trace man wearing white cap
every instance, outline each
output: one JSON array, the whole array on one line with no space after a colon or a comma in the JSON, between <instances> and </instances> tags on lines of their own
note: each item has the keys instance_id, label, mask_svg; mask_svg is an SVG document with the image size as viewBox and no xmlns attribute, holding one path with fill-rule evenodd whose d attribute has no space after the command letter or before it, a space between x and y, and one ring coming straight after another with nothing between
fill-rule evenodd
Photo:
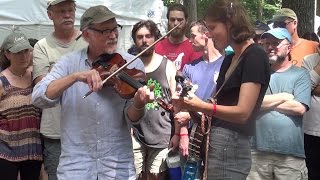
<instances>
[{"instance_id":1,"label":"man wearing white cap","mask_svg":"<svg viewBox=\"0 0 320 180\"><path fill-rule=\"evenodd\" d=\"M266 32L262 35L262 39L265 39L263 46L268 54L272 70L269 85L261 106L261 111L256 120L256 132L252 142L252 164L251 171L247 179L252 180L277 179L277 180L302 179L307 179L307 170L305 162L305 156L303 140L303 135L302 118L304 113L309 109L311 88L310 87L310 79L308 74L305 70L292 65L290 54L292 39L289 32L284 28L276 28Z\"/></svg>"},{"instance_id":2,"label":"man wearing white cap","mask_svg":"<svg viewBox=\"0 0 320 180\"><path fill-rule=\"evenodd\" d=\"M122 99L112 86L103 86L99 72L93 68L93 62L107 53L112 57L110 54L117 52L117 43L119 32L121 26L117 24L114 13L110 11L107 7L101 5L89 8L82 16L80 22L80 28L84 39L89 43L88 47L76 52L71 53L62 57L55 65L50 72L35 87L33 93L33 103L37 106L44 108L53 106L59 103L61 104L61 154L57 174L59 180L80 180L135 179L135 171L133 158L132 143L129 128L131 124L139 123L139 120L144 118L145 108L145 104L153 101L155 95L146 86L139 88L135 94L132 100ZM135 68L140 70L144 70L142 61L139 59L130 64L127 68ZM133 59L132 55L122 52L118 52L128 61ZM81 97L91 90L93 93L84 99ZM107 58L103 58L105 63L111 62ZM118 64L108 64L114 68Z\"/></svg>"},{"instance_id":3,"label":"man wearing white cap","mask_svg":"<svg viewBox=\"0 0 320 180\"><path fill-rule=\"evenodd\" d=\"M64 55L70 52L84 48L87 44L81 36L81 31L80 31L74 27L75 17L76 5L74 0L48 0L47 5L47 13L49 18L53 21L54 31L45 38L41 39L34 47L33 58L33 79L35 83L38 83L50 70L59 59ZM41 126L40 130L43 137L44 149L44 163L45 169L48 174L48 180L57 180L56 172L59 161L59 157L61 152L60 137L60 130L61 108L59 104L57 106L43 110L41 121Z\"/></svg>"}]
</instances>

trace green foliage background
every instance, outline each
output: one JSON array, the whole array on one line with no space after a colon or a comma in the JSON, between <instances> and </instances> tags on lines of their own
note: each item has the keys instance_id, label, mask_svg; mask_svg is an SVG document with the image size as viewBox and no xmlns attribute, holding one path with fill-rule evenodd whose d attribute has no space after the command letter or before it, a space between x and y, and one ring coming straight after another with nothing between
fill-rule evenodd
<instances>
[{"instance_id":1,"label":"green foliage background","mask_svg":"<svg viewBox=\"0 0 320 180\"><path fill-rule=\"evenodd\" d=\"M241 0L241 2L244 6L252 19L253 22L257 20L260 20L264 22L265 22L273 17L272 16L276 11L280 9L282 1L283 0ZM197 0L197 7L198 19L202 17L206 11L207 7L208 7L215 1L213 0ZM167 6L173 3L175 3L175 0L164 0L164 4Z\"/></svg>"}]
</instances>

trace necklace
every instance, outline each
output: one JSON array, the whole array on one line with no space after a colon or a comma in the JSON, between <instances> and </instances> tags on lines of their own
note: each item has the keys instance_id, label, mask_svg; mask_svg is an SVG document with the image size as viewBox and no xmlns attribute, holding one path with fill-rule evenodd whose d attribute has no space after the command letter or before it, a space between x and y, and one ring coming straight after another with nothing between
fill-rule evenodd
<instances>
[{"instance_id":1,"label":"necklace","mask_svg":"<svg viewBox=\"0 0 320 180\"><path fill-rule=\"evenodd\" d=\"M15 73L11 70L10 69L9 67L8 70L9 70L12 75L13 73L13 75L18 77L21 78L25 75L27 71L26 70L23 74L19 74L21 75Z\"/></svg>"}]
</instances>

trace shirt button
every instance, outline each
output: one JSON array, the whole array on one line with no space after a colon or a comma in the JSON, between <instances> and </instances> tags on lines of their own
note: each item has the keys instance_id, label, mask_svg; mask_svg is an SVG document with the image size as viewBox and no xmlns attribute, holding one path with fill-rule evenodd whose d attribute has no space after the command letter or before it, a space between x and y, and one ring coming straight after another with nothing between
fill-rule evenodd
<instances>
[{"instance_id":1,"label":"shirt button","mask_svg":"<svg viewBox=\"0 0 320 180\"><path fill-rule=\"evenodd\" d=\"M98 120L97 124L99 125L100 123Z\"/></svg>"},{"instance_id":2,"label":"shirt button","mask_svg":"<svg viewBox=\"0 0 320 180\"><path fill-rule=\"evenodd\" d=\"M97 160L100 161L99 157Z\"/></svg>"},{"instance_id":3,"label":"shirt button","mask_svg":"<svg viewBox=\"0 0 320 180\"><path fill-rule=\"evenodd\" d=\"M100 106L100 103L97 103L97 106Z\"/></svg>"},{"instance_id":4,"label":"shirt button","mask_svg":"<svg viewBox=\"0 0 320 180\"><path fill-rule=\"evenodd\" d=\"M100 143L100 140L97 140L97 143Z\"/></svg>"}]
</instances>

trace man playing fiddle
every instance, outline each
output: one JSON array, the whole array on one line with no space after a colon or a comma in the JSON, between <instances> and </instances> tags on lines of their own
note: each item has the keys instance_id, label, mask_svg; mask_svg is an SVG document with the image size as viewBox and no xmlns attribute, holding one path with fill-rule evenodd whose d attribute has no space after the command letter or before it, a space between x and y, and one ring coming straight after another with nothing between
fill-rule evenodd
<instances>
[{"instance_id":1,"label":"man playing fiddle","mask_svg":"<svg viewBox=\"0 0 320 180\"><path fill-rule=\"evenodd\" d=\"M135 179L135 172L133 159L132 146L128 124L133 124L137 123L144 118L145 104L153 100L153 94L146 86L139 88L135 94L133 99L127 100L120 97L113 88L108 86L103 87L102 81L98 72L92 68L92 63L101 55L105 53L116 53L118 30L122 27L117 24L114 13L104 6L100 5L89 8L82 16L80 22L80 30L82 31L83 37L88 43L88 47L76 52L71 53L62 57L47 76L45 77L35 86L33 94L33 103L42 108L50 107L61 102L62 109L61 128L61 155L57 173L58 179L67 180L71 179L84 180L111 179ZM129 68L143 69L143 64L139 60L130 64ZM81 98L84 94L92 89L93 93L85 99ZM120 53L127 60L133 59L128 54Z\"/></svg>"}]
</instances>

